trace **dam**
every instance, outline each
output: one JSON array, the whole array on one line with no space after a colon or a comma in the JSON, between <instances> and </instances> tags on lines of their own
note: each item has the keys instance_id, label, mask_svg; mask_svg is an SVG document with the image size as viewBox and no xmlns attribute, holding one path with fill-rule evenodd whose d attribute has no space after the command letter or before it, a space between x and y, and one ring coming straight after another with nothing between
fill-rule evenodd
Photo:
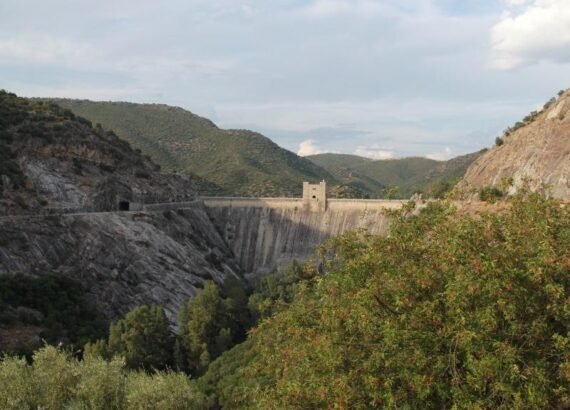
<instances>
[{"instance_id":1,"label":"dam","mask_svg":"<svg viewBox=\"0 0 570 410\"><path fill-rule=\"evenodd\" d=\"M225 197L203 197L203 202L210 219L234 255L236 261L247 276L256 276L273 272L296 261L304 261L313 257L316 248L328 239L346 232L362 229L373 235L384 234L388 228L389 218L384 211L388 209L399 209L407 201L392 200L331 199L326 197L326 185L324 181L319 184L303 184L303 198L247 198Z\"/></svg>"}]
</instances>

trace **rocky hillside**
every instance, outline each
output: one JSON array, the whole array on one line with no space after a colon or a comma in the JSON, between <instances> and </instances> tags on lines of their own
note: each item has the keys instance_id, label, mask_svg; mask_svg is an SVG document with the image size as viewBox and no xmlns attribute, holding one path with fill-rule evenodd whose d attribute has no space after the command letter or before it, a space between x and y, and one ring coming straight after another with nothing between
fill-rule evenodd
<instances>
[{"instance_id":1,"label":"rocky hillside","mask_svg":"<svg viewBox=\"0 0 570 410\"><path fill-rule=\"evenodd\" d=\"M218 128L214 123L181 108L156 104L138 104L119 102L97 102L82 100L58 99L53 101L79 115L113 130L122 138L151 157L166 170L200 177L200 183L197 187L200 194L219 195L268 196L300 196L303 181L317 182L324 179L334 186L335 179L326 171L310 161L280 147L261 134L246 130L226 130Z\"/></svg>"},{"instance_id":2,"label":"rocky hillside","mask_svg":"<svg viewBox=\"0 0 570 410\"><path fill-rule=\"evenodd\" d=\"M399 197L408 198L416 191L421 191L429 194L431 190L440 189L445 185L450 187L463 176L467 168L482 152L477 152L450 159L446 161L438 161L426 158L415 157L387 160L374 160L353 155L335 154L321 154L307 157L312 161L324 168L345 184L356 188L371 197L385 197L387 187L399 187Z\"/></svg>"},{"instance_id":3,"label":"rocky hillside","mask_svg":"<svg viewBox=\"0 0 570 410\"><path fill-rule=\"evenodd\" d=\"M55 104L21 98L0 90L0 215L26 212L33 213L48 209L67 208L104 211L116 209L121 200L132 202L145 202L167 201L182 197L191 200L194 196L190 180L179 176L161 174L158 166L130 147L129 143L118 138L114 131L107 131L100 127L92 127L90 122Z\"/></svg>"},{"instance_id":4,"label":"rocky hillside","mask_svg":"<svg viewBox=\"0 0 570 410\"><path fill-rule=\"evenodd\" d=\"M142 303L157 303L164 306L173 323L181 305L210 279L220 283L229 277L240 278L240 269L233 261L231 252L211 222L201 202L196 200L191 181L180 176L161 174L158 167L111 132L91 126L90 122L54 104L28 100L3 91L0 95L0 288L6 294L20 293L16 300L30 300L27 290L7 288L2 278L12 275L23 274L35 278L54 273L72 280L105 319L114 320ZM22 326L40 333L52 324L37 318L50 318L50 312L34 312L29 305L11 306L0 297L0 335L25 333L29 339L29 331L22 331ZM176 211L160 210L154 212L132 211L139 202L171 201L176 199L189 200L188 208ZM130 207L131 212L107 212L126 207ZM46 305L58 305L55 300ZM13 312L24 312L19 316Z\"/></svg>"},{"instance_id":5,"label":"rocky hillside","mask_svg":"<svg viewBox=\"0 0 570 410\"><path fill-rule=\"evenodd\" d=\"M478 189L491 186L503 189L511 184L507 189L510 194L514 193L527 182L530 189L537 191L544 191L557 198L570 198L570 91L560 93L558 97L550 100L540 112L533 112L513 127L507 129L502 137L497 139L497 145L484 154L470 166L463 180L458 187L463 190Z\"/></svg>"}]
</instances>

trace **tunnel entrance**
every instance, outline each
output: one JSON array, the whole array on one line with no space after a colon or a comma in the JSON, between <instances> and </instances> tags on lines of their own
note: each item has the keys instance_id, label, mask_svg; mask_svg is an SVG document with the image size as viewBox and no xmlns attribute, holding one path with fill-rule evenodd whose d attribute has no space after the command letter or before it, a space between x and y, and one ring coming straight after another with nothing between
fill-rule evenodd
<instances>
[{"instance_id":1,"label":"tunnel entrance","mask_svg":"<svg viewBox=\"0 0 570 410\"><path fill-rule=\"evenodd\" d=\"M127 201L120 201L119 204L119 211L129 211L130 207L130 203Z\"/></svg>"}]
</instances>

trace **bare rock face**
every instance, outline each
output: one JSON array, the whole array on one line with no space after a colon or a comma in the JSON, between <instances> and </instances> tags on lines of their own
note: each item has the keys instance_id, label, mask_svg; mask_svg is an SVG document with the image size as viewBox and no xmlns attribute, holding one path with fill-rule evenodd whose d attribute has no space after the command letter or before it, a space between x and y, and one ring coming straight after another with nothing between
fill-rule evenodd
<instances>
[{"instance_id":1,"label":"bare rock face","mask_svg":"<svg viewBox=\"0 0 570 410\"><path fill-rule=\"evenodd\" d=\"M177 175L162 174L159 167L116 135L55 105L22 98L0 90L0 275L15 273L41 275L57 272L75 280L86 292L104 316L114 321L141 304L154 303L162 305L174 326L179 308L200 289L207 279L222 283L226 278L239 277L241 270L233 260L232 253L210 220L201 202L196 202L191 180ZM152 202L171 202L178 200L190 201L186 209L141 212L143 205Z\"/></svg>"},{"instance_id":2,"label":"bare rock face","mask_svg":"<svg viewBox=\"0 0 570 410\"><path fill-rule=\"evenodd\" d=\"M211 223L203 207L198 203L195 207L175 211L77 214L39 217L16 216L0 218L0 274L22 272L38 275L54 272L58 272L76 280L86 291L101 312L110 320L116 320L132 309L142 304L155 303L162 305L172 323L176 322L177 312L188 299L194 296L207 279L220 283L231 277L238 277L240 270L233 261L232 253Z\"/></svg>"},{"instance_id":3,"label":"bare rock face","mask_svg":"<svg viewBox=\"0 0 570 410\"><path fill-rule=\"evenodd\" d=\"M548 107L536 115L533 121L519 128L504 138L504 143L491 149L475 161L469 168L463 180L458 186L459 189L477 189L489 186L498 187L512 177L512 185L509 189L509 194L514 194L526 183L532 191L543 191L556 198L570 199L570 91L567 91Z\"/></svg>"}]
</instances>

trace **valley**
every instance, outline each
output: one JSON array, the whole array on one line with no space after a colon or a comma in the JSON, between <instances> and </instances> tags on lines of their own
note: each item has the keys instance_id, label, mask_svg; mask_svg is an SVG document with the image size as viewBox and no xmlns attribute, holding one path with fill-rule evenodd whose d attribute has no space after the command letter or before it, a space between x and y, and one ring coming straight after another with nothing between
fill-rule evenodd
<instances>
[{"instance_id":1,"label":"valley","mask_svg":"<svg viewBox=\"0 0 570 410\"><path fill-rule=\"evenodd\" d=\"M4 155L0 203L0 349L29 356L40 364L42 355L51 355L87 380L83 373L91 365L111 366L116 355L125 358L113 377L136 378L134 371L145 369L141 374L148 386L158 387L152 377L180 377L181 388L199 408L285 408L290 403L309 403L319 409L333 396L335 402L358 401L361 393L354 390L329 390L325 398L301 387L290 392L280 383L296 383L305 377L284 362L291 361L303 373L320 369L319 384L328 385L343 372L326 368L340 359L351 369L380 366L380 374L398 378L403 372L437 377L441 386L455 383L436 369L449 359L447 354L429 355L433 348L449 342L441 333L448 324L464 335L475 329L485 335L484 354L495 356L493 347L506 339L485 316L490 302L499 316L510 315L513 328L506 338L526 322L541 329L527 335L549 352L559 351L558 339L544 338L564 328L565 314L560 308L567 293L568 207L559 201L567 198L566 93L504 139L498 147L443 162L415 158L375 161L353 156L322 154L310 158L326 173L316 174L294 187L266 191L213 190L218 195L200 195L205 180L190 173L169 174L113 132L50 102L0 92L0 140ZM541 148L529 151L527 168L498 168L540 135ZM534 353L515 340L519 355L536 368L564 366L557 359L533 359ZM465 305L456 298L467 291L477 301L479 289L494 296L480 306ZM548 279L518 280L520 268L541 266ZM85 358L81 361L51 347L41 347L44 340L80 350ZM399 363L372 359L377 343L386 346ZM457 309L471 320L449 318L431 305L435 296L448 312ZM414 201L357 197L387 197L387 192L401 190L399 196L423 191ZM414 344L414 363L406 363L400 343ZM509 311L522 297L535 313ZM309 365L299 358L312 351L325 359ZM536 403L563 402L564 395L548 399L528 397ZM541 237L546 256L534 251L535 237ZM434 374L415 364L429 357ZM564 383L564 377L552 376L549 391ZM332 182L315 184L316 175L328 175ZM374 402L375 388L366 388L362 394ZM131 381L120 395L134 394ZM407 394L405 390L386 389L387 394ZM552 315L543 301L558 306ZM271 196L252 196L252 192L270 192ZM281 369L278 379L267 367ZM464 363L477 372L479 363ZM452 400L446 393L434 401ZM179 373L160 373L174 367ZM296 351L295 359L287 356L287 351ZM243 382L243 372L253 376Z\"/></svg>"}]
</instances>

